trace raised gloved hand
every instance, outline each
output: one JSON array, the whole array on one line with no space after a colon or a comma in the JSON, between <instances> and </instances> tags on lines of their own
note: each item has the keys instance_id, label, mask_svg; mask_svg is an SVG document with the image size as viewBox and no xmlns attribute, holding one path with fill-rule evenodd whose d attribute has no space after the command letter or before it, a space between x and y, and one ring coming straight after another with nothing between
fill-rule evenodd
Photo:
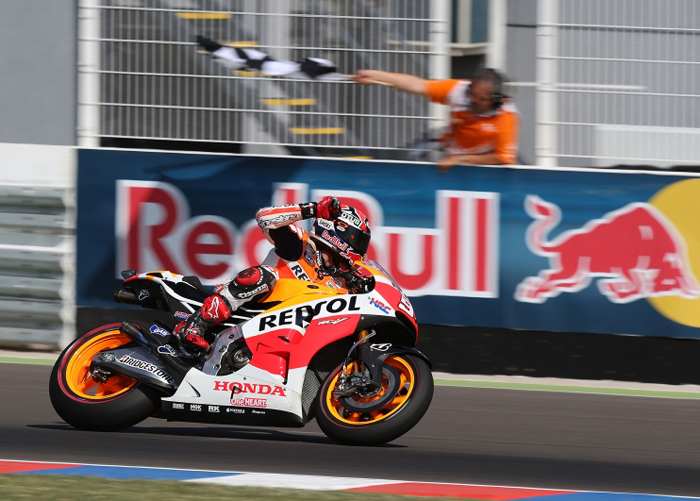
<instances>
[{"instance_id":1,"label":"raised gloved hand","mask_svg":"<svg viewBox=\"0 0 700 501\"><path fill-rule=\"evenodd\" d=\"M341 210L341 206L340 201L335 197L327 196L317 203L316 213L316 217L324 219L334 219L340 214Z\"/></svg>"}]
</instances>

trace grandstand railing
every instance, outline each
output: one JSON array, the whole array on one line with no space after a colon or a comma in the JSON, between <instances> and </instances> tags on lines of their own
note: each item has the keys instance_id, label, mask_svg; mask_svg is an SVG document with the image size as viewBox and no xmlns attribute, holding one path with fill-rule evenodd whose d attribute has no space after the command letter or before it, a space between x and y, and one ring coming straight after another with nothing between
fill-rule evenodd
<instances>
[{"instance_id":1,"label":"grandstand railing","mask_svg":"<svg viewBox=\"0 0 700 501\"><path fill-rule=\"evenodd\" d=\"M198 33L228 45L255 48L275 59L300 61L309 56L333 60L341 73L349 75L364 68L410 73L427 78L449 78L450 0L80 0L79 63L80 92L79 139L80 146L132 146L144 141L219 144L218 151L396 158L397 154L424 142L431 132L443 125L444 111L421 98L380 86L360 86L351 81L299 81L225 69L199 51L194 40Z\"/></svg>"},{"instance_id":2,"label":"grandstand railing","mask_svg":"<svg viewBox=\"0 0 700 501\"><path fill-rule=\"evenodd\" d=\"M563 165L602 167L618 165L649 165L659 167L699 165L697 131L700 124L700 3L695 0L593 0L584 2L573 0L538 0L538 106L537 163L544 166Z\"/></svg>"}]
</instances>

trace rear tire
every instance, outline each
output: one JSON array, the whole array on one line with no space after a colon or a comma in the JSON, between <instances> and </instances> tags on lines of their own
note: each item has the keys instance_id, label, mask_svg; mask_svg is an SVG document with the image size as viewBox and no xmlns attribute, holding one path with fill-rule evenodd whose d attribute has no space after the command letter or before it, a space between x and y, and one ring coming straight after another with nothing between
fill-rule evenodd
<instances>
[{"instance_id":1,"label":"rear tire","mask_svg":"<svg viewBox=\"0 0 700 501\"><path fill-rule=\"evenodd\" d=\"M76 340L63 351L53 368L49 385L49 393L53 407L61 418L69 424L81 430L98 431L116 431L135 425L152 415L160 406L160 392L133 379L119 374L111 376L104 384L93 380L89 368L92 358L102 350L115 348L132 342L119 331L119 324L110 324L96 328Z\"/></svg>"},{"instance_id":2,"label":"rear tire","mask_svg":"<svg viewBox=\"0 0 700 501\"><path fill-rule=\"evenodd\" d=\"M408 354L390 355L384 362L383 390L375 397L363 398L358 395L338 398L333 395L343 365L337 367L325 380L318 393L315 404L317 422L326 435L338 444L371 446L387 443L405 434L421 420L428 408L433 396L434 384L429 365L422 359ZM396 393L387 398L387 391Z\"/></svg>"}]
</instances>

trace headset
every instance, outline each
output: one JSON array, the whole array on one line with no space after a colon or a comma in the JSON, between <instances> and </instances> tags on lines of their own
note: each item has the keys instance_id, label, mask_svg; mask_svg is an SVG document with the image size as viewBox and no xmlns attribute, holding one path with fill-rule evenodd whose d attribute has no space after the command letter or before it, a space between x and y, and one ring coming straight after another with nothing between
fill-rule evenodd
<instances>
[{"instance_id":1,"label":"headset","mask_svg":"<svg viewBox=\"0 0 700 501\"><path fill-rule=\"evenodd\" d=\"M494 69L490 68L487 68L476 74L472 79L472 84L477 81L482 81L490 83L492 87L492 109L496 110L502 105L504 100L507 96L503 93L504 79L503 75ZM467 89L467 94L469 97L471 85Z\"/></svg>"}]
</instances>

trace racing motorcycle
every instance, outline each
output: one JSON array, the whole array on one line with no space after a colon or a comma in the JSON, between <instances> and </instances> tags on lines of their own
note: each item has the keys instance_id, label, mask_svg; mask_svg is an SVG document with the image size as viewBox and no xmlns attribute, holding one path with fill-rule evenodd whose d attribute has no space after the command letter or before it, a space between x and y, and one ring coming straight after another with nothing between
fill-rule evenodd
<instances>
[{"instance_id":1,"label":"racing motorcycle","mask_svg":"<svg viewBox=\"0 0 700 501\"><path fill-rule=\"evenodd\" d=\"M410 301L386 271L374 261L361 263L362 277L344 272L346 280L363 282L361 293L351 294L308 281L280 278L272 292L262 300L249 302L205 335L211 346L205 354L191 352L172 332L174 324L194 313L212 292L204 287L198 278L164 271L140 273L132 270L122 272L123 286L115 292L115 301L170 313L145 325L130 321L101 325L78 338L62 352L52 371L49 392L54 409L66 423L83 430L114 431L130 427L149 417L178 421L218 423L222 424L301 427L315 417L324 434L339 444L376 445L387 443L405 434L421 420L430 405L434 388L429 359L415 348L418 327Z\"/></svg>"}]
</instances>

